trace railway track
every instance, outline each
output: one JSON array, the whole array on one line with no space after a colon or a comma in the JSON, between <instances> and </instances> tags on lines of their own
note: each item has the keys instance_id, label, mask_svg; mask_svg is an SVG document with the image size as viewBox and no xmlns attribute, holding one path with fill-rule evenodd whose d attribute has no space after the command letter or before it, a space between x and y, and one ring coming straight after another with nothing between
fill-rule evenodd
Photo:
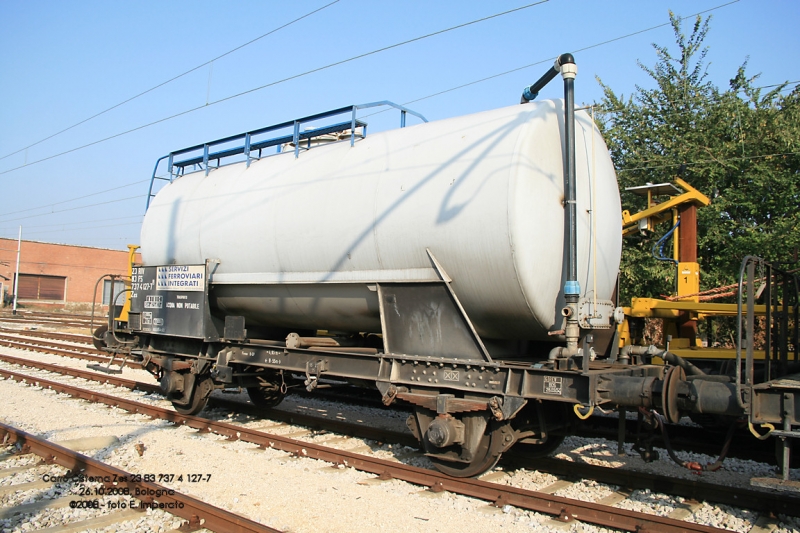
<instances>
[{"instance_id":1,"label":"railway track","mask_svg":"<svg viewBox=\"0 0 800 533\"><path fill-rule=\"evenodd\" d=\"M75 313L50 313L42 311L38 311L18 310L16 314L6 311L0 313L0 319L13 318L21 318L33 321L38 320L61 320L65 321L72 320L90 320L91 316L87 314ZM99 315L95 315L95 320Z\"/></svg>"},{"instance_id":2,"label":"railway track","mask_svg":"<svg viewBox=\"0 0 800 533\"><path fill-rule=\"evenodd\" d=\"M651 530L669 532L688 531L715 532L719 529L668 518L648 515L611 506L568 499L543 492L536 492L474 479L455 479L438 472L341 450L230 424L198 417L181 415L173 411L146 404L73 387L40 378L2 370L0 375L16 380L61 392L65 392L95 402L101 402L133 412L164 419L205 432L212 432L232 440L241 440L266 448L281 450L296 457L317 459L375 474L382 480L398 479L429 488L433 492L447 491L482 499L500 507L508 505L551 515L562 521L578 520L584 522L631 531Z\"/></svg>"},{"instance_id":3,"label":"railway track","mask_svg":"<svg viewBox=\"0 0 800 533\"><path fill-rule=\"evenodd\" d=\"M23 330L0 327L0 333L11 334L28 337L66 341L81 344L92 345L92 337L89 335L85 335L70 333L65 333L49 332L33 330Z\"/></svg>"},{"instance_id":4,"label":"railway track","mask_svg":"<svg viewBox=\"0 0 800 533\"><path fill-rule=\"evenodd\" d=\"M47 318L38 318L34 319L21 317L18 315L16 316L4 316L1 318L3 322L18 324L34 324L40 327L76 327L89 329L92 322L89 318L85 319L69 319ZM102 319L93 321L96 327L105 322Z\"/></svg>"},{"instance_id":5,"label":"railway track","mask_svg":"<svg viewBox=\"0 0 800 533\"><path fill-rule=\"evenodd\" d=\"M725 431L677 424L671 424L668 429L671 445L674 450L717 455L722 447L725 437ZM37 338L25 339L5 334L0 334L0 346L24 349L30 349L55 355L78 358L97 363L107 363L109 359L107 353L91 347L81 347L43 340ZM295 389L294 393L308 397L323 398L333 401L342 401L379 408L385 408L380 397L375 391L350 387L319 389L309 394L302 388ZM774 443L770 441L760 441L752 438L741 429L738 434L741 438L734 438L728 453L728 457L747 459L777 465ZM618 431L618 418L596 416L575 428L575 435L588 438L604 438L612 441L617 439ZM635 441L636 436L631 430L636 428L636 421L629 421L626 439L629 443ZM653 441L656 446L664 448L666 444L658 434ZM126 365L137 367L136 361L128 361ZM392 409L402 409L402 406L393 406Z\"/></svg>"},{"instance_id":6,"label":"railway track","mask_svg":"<svg viewBox=\"0 0 800 533\"><path fill-rule=\"evenodd\" d=\"M6 454L2 459L34 454L40 458L22 466L0 469L0 478L11 478L11 482L0 487L0 497L15 494L15 498L7 498L0 515L9 528L26 521L40 531L77 532L114 526L119 528L123 522L142 519L148 509L158 510L169 509L169 513L154 513L149 517L147 527L158 525L175 528L175 517L180 518L177 525L184 530L202 529L222 533L281 533L277 530L201 501L154 482L146 481L140 476L101 462L74 450L75 445L68 447L42 439L6 424L0 423L0 436L5 444L12 446L15 452ZM75 510L66 517L59 510L65 508ZM30 492L46 492L44 497L38 498ZM45 529L41 528L50 524L55 524Z\"/></svg>"},{"instance_id":7,"label":"railway track","mask_svg":"<svg viewBox=\"0 0 800 533\"><path fill-rule=\"evenodd\" d=\"M675 450L717 456L724 444L728 427L710 428L695 425L673 424L669 423L667 427L671 447ZM744 459L777 465L774 441L767 440L763 441L753 439L745 427L736 431L726 457ZM293 393L309 397L324 398L336 401L365 405L380 409L404 409L406 406L394 405L387 408L383 403L380 394L374 390L343 386L317 390L307 394L302 388ZM577 425L573 430L574 435L586 438L601 438L617 442L619 429L619 420L617 415L595 416ZM631 443L636 441L637 420L627 419L625 441ZM652 437L654 445L661 448L666 448L665 441L657 434Z\"/></svg>"},{"instance_id":8,"label":"railway track","mask_svg":"<svg viewBox=\"0 0 800 533\"><path fill-rule=\"evenodd\" d=\"M643 478L630 472L614 472L610 469L573 464L567 465L562 461L538 461L534 466L522 456L512 455L509 460L531 467L535 466L543 470L568 476L573 479L583 477L627 487L617 491L605 499L608 504L621 502L634 488L663 491L672 494L681 494L687 498L717 500L733 505L746 501L750 507L758 510L793 514L799 500L790 497L776 500L774 496L757 491L734 490L699 482L683 483L676 479L649 475ZM231 439L238 438L263 446L266 438L270 445L297 455L307 455L309 443L299 441L280 441L280 437L259 432L247 433L240 427L196 417L183 417L169 410L162 410L92 392L76 390L35 377L16 375L3 371L11 377L34 383L96 401L100 401L135 412L162 417L200 430L213 432ZM289 420L296 424L306 424L331 430L344 431L349 434L363 432L365 428L340 423L338 427L332 428L324 421L290 415ZM316 450L311 456L360 468L363 457L339 456L331 450ZM156 390L155 386L114 377L97 376L100 380L131 389ZM383 441L408 442L410 436L371 429L364 437ZM519 494L505 492L482 497L498 505L517 505ZM382 471L369 462L365 470L385 477L393 477L412 481L420 479L418 472L413 475L403 472L399 476L389 471ZM598 509L593 509L590 515L585 508L574 511L572 507L564 507L567 514L559 513L561 519L572 517L597 523L591 518ZM245 403L217 400L216 405L237 411L264 412ZM468 492L462 487L452 488L440 479L429 485L434 490L445 489L476 496L474 487ZM564 489L571 481L559 480L550 487L544 487L552 492ZM540 503L535 505L528 501L523 508L547 512ZM501 479L509 474L501 471L489 475L483 479ZM679 509L675 516L691 514L692 502L684 509ZM84 377L87 372L70 369L69 374ZM670 527L670 523L659 523L655 530ZM15 362L13 358L4 358L8 362Z\"/></svg>"},{"instance_id":9,"label":"railway track","mask_svg":"<svg viewBox=\"0 0 800 533\"><path fill-rule=\"evenodd\" d=\"M538 459L533 465L522 456L518 457L514 454L506 454L506 467L537 468L542 471L548 471L566 478L558 481L553 489L562 488L578 477L591 478L600 481L626 487L641 487L653 491L660 491L672 494L685 494L687 498L702 499L710 493L717 500L728 501L732 505L737 505L744 497L754 504L750 507L777 512L783 512L770 503L769 497L760 505L757 498L751 498L734 490L721 490L699 483L690 483L681 489L675 478L649 475L650 483L635 482L632 477L620 471L612 472L608 468L594 467L594 473L590 465L566 464L562 461ZM0 342L15 342L15 347L28 350L45 351L60 357L78 358L93 361L109 361L106 355L87 346L91 341L90 336L68 335L53 332L5 330ZM370 432L373 428L344 424L333 429L328 420L277 411L272 411L268 417L280 424L302 424L308 429L292 430L295 434L312 433L313 429L343 433L383 442L395 442L410 446L414 442L407 434L397 434L393 436L385 431ZM214 399L212 405L242 413L248 412L256 415L265 413L248 404L222 399ZM42 341L44 339L84 344L85 349L76 350L75 346L65 347L63 343ZM141 383L136 385L136 389L154 392L157 388L153 383ZM495 479L502 482L509 474L498 471L489 474L488 479ZM787 508L788 514L794 514L790 508L798 507L790 499ZM101 381L110 381L110 376L99 375ZM612 497L618 499L626 491L622 488L620 493ZM21 341L20 336L29 337Z\"/></svg>"},{"instance_id":10,"label":"railway track","mask_svg":"<svg viewBox=\"0 0 800 533\"><path fill-rule=\"evenodd\" d=\"M29 337L25 338L0 334L0 346L24 349L35 349L39 351L56 355L74 356L70 354L87 354L97 356L92 360L103 360L107 361L109 357L107 353L88 346L77 346L60 342L53 342Z\"/></svg>"}]
</instances>

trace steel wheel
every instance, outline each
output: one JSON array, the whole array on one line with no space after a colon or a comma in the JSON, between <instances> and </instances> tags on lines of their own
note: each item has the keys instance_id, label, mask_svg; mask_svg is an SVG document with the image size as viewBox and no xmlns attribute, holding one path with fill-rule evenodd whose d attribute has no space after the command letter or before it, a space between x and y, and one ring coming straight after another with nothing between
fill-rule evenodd
<instances>
[{"instance_id":1,"label":"steel wheel","mask_svg":"<svg viewBox=\"0 0 800 533\"><path fill-rule=\"evenodd\" d=\"M271 408L280 404L286 395L282 393L277 385L276 387L249 387L246 389L251 402L257 407L262 408Z\"/></svg>"},{"instance_id":2,"label":"steel wheel","mask_svg":"<svg viewBox=\"0 0 800 533\"><path fill-rule=\"evenodd\" d=\"M249 397L252 403L257 407L266 409L274 407L281 403L285 396L287 390L283 380L282 374L273 370L255 367L248 367L247 371L254 371L258 374L257 377L258 385L246 388Z\"/></svg>"},{"instance_id":3,"label":"steel wheel","mask_svg":"<svg viewBox=\"0 0 800 533\"><path fill-rule=\"evenodd\" d=\"M485 430L479 438L477 444L474 449L473 458L469 463L452 461L439 458L431 457L432 461L438 470L448 475L461 478L478 476L493 468L500 459L502 451L508 447L507 437L510 433L506 430L509 424L499 424L489 423L485 425Z\"/></svg>"},{"instance_id":4,"label":"steel wheel","mask_svg":"<svg viewBox=\"0 0 800 533\"><path fill-rule=\"evenodd\" d=\"M105 335L108 330L108 326L104 324L95 329L92 340L93 344L97 350L104 350L107 346L105 340Z\"/></svg>"},{"instance_id":5,"label":"steel wheel","mask_svg":"<svg viewBox=\"0 0 800 533\"><path fill-rule=\"evenodd\" d=\"M193 389L191 398L188 404L183 404L172 401L173 408L179 413L183 415L195 415L201 412L205 407L208 401L208 397L213 389L213 381L207 377L200 381Z\"/></svg>"}]
</instances>

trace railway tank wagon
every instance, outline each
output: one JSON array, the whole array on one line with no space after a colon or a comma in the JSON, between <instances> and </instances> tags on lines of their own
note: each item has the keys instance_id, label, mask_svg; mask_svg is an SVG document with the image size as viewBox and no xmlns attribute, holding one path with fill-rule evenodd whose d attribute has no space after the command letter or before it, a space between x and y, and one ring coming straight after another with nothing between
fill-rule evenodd
<instances>
[{"instance_id":1,"label":"railway tank wagon","mask_svg":"<svg viewBox=\"0 0 800 533\"><path fill-rule=\"evenodd\" d=\"M670 421L692 411L736 417L746 413L739 384L687 375L682 360L654 347L632 347L620 353L614 333L623 316L613 301L621 250L621 209L615 174L604 141L586 113L574 110L573 81L578 70L571 55L565 53L543 77L526 89L520 105L369 135L357 111L377 104L347 107L173 152L158 161L167 165L169 183L149 199L141 237L143 263L133 268L128 324L113 324L105 339L110 351L130 353L157 377L177 411L199 413L214 388L246 388L253 403L268 407L280 402L292 377L300 376L309 392L327 378L378 388L386 405L398 401L414 406L408 425L438 469L455 476L474 476L493 466L504 451L520 441L539 454L555 449L583 407L658 409ZM528 103L544 85L561 74L565 100ZM673 365L648 364L656 353ZM390 103L401 111L401 126L412 111Z\"/></svg>"},{"instance_id":2,"label":"railway tank wagon","mask_svg":"<svg viewBox=\"0 0 800 533\"><path fill-rule=\"evenodd\" d=\"M226 315L244 316L249 332L259 327L347 332L381 332L376 283L440 281L432 256L452 279L451 286L483 340L553 340L548 334L561 328L563 300L563 161L560 123L564 102L546 101L526 106L515 106L371 135L350 146L347 141L316 147L297 158L288 152L246 165L242 163L180 176L162 190L151 203L142 227L141 242L144 265L203 264L206 259L220 259L211 277L213 308ZM600 300L609 300L616 280L621 245L619 196L615 175L603 141L584 112L577 119L579 214L578 273L584 295L595 290ZM596 147L594 184L589 178L593 142ZM497 343L496 352L506 355L503 344Z\"/></svg>"}]
</instances>

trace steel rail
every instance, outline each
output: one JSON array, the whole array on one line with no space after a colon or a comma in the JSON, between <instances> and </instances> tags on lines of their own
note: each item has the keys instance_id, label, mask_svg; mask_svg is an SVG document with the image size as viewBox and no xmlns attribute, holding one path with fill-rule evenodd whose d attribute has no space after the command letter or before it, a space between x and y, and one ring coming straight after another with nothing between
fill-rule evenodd
<instances>
[{"instance_id":1,"label":"steel rail","mask_svg":"<svg viewBox=\"0 0 800 533\"><path fill-rule=\"evenodd\" d=\"M44 349L51 349L60 351L85 353L105 356L108 359L107 353L88 346L77 346L65 344L62 342L55 342L43 340L37 338L25 337L23 338L0 334L0 345L7 345L10 347L24 346L22 347L40 347Z\"/></svg>"},{"instance_id":2,"label":"steel rail","mask_svg":"<svg viewBox=\"0 0 800 533\"><path fill-rule=\"evenodd\" d=\"M621 486L632 489L649 490L702 501L707 501L735 506L743 506L761 512L779 512L795 516L800 515L800 499L789 494L775 495L758 490L737 488L699 481L627 470L571 462L550 458L529 458L522 449L513 449L504 454L502 462L511 466L530 468L572 478L578 477L592 479L603 483ZM417 447L418 443L413 435L300 413L294 413L272 409L266 410L252 405L229 399L211 398L210 402L213 406L256 416L267 414L272 420L343 433L356 437ZM69 368L0 354L0 361L69 375L134 390L139 390L161 394L161 388L154 384L140 382L90 371Z\"/></svg>"},{"instance_id":3,"label":"steel rail","mask_svg":"<svg viewBox=\"0 0 800 533\"><path fill-rule=\"evenodd\" d=\"M86 314L68 313L49 313L41 311L18 311L16 314L5 312L0 313L0 319L8 317L13 318L27 318L31 320L38 318L52 318L59 319L63 318L68 319L89 319L90 315Z\"/></svg>"},{"instance_id":4,"label":"steel rail","mask_svg":"<svg viewBox=\"0 0 800 533\"><path fill-rule=\"evenodd\" d=\"M771 494L751 489L741 489L693 480L624 470L585 464L577 464L551 458L534 458L526 457L524 450L513 449L503 455L503 462L512 466L521 466L573 478L577 476L634 489L646 489L701 501L703 500L740 507L745 501L748 508L763 512L781 512L792 515L798 514L800 500L786 493L777 498ZM213 406L257 416L268 412L270 419L315 428L344 433L352 436L384 442L391 442L413 447L419 446L416 439L408 433L397 432L310 415L276 410L265 410L252 405L229 399L211 398L210 402ZM0 361L32 367L114 385L132 390L140 390L161 394L160 387L154 384L140 382L90 371L69 368L0 354Z\"/></svg>"},{"instance_id":5,"label":"steel rail","mask_svg":"<svg viewBox=\"0 0 800 533\"><path fill-rule=\"evenodd\" d=\"M271 419L293 424L345 433L361 438L379 441L387 441L410 446L418 446L418 441L408 433L400 433L316 416L299 413L293 413L271 409L267 410L248 404L231 400L218 398L210 398L209 402L214 406L257 416L263 415L267 411ZM132 390L139 390L151 393L164 394L157 384L140 382L106 374L24 359L0 353L0 361L98 382Z\"/></svg>"},{"instance_id":6,"label":"steel rail","mask_svg":"<svg viewBox=\"0 0 800 533\"><path fill-rule=\"evenodd\" d=\"M29 330L22 330L7 328L0 326L0 332L14 334L27 337L42 338L66 341L89 345L93 344L91 335L58 333Z\"/></svg>"},{"instance_id":7,"label":"steel rail","mask_svg":"<svg viewBox=\"0 0 800 533\"><path fill-rule=\"evenodd\" d=\"M107 486L126 486L132 495L137 494L137 488L146 492L133 497L148 504L165 504L169 513L189 521L189 525L194 525L222 533L280 533L280 531L160 485L152 482L136 481L130 473L68 449L0 422L0 435L9 436L11 442L20 445L23 452L38 455L50 463L55 463L68 469L74 474L120 480L125 480L102 482ZM161 494L158 496L151 496L147 494Z\"/></svg>"},{"instance_id":8,"label":"steel rail","mask_svg":"<svg viewBox=\"0 0 800 533\"><path fill-rule=\"evenodd\" d=\"M83 390L48 380L0 369L0 376L71 394L77 397L118 407L129 411L186 425L203 432L209 432L255 444L262 448L270 448L283 451L298 457L306 457L349 467L378 475L382 479L397 479L430 488L434 492L447 491L488 501L499 507L509 505L554 516L561 521L575 520L630 531L640 532L649 530L667 533L691 532L706 533L719 533L725 530L703 525L592 503L472 479L452 478L439 472L362 455L276 435L272 435L223 422L214 421L194 416L181 415L177 412L96 392Z\"/></svg>"},{"instance_id":9,"label":"steel rail","mask_svg":"<svg viewBox=\"0 0 800 533\"><path fill-rule=\"evenodd\" d=\"M10 317L0 317L0 322L24 323L28 324L35 323L41 326L54 326L84 327L89 328L90 324L89 320L78 322L64 321L56 319L49 319L47 318L41 319Z\"/></svg>"},{"instance_id":10,"label":"steel rail","mask_svg":"<svg viewBox=\"0 0 800 533\"><path fill-rule=\"evenodd\" d=\"M112 360L109 356L92 355L84 352L83 348L75 347L80 351L64 350L57 348L51 348L35 345L30 343L11 341L0 339L0 346L25 350L32 350L49 354L78 359L102 363L108 363ZM127 360L126 365L141 367L141 363L137 361Z\"/></svg>"},{"instance_id":11,"label":"steel rail","mask_svg":"<svg viewBox=\"0 0 800 533\"><path fill-rule=\"evenodd\" d=\"M0 346L24 349L35 349L48 353L103 363L107 363L110 359L104 352L89 348L85 349L78 347L69 346L63 351L56 346L65 346L62 344L35 340L21 339L0 334ZM705 429L675 425L670 425L670 432L673 449L703 453L713 456L718 455L721 445L707 440L708 436ZM772 442L747 439L735 439L732 447L727 456L775 464L776 460ZM603 437L612 440L617 440L618 422L616 418L608 419L593 417L592 421L580 425L576 430L576 436L591 438ZM298 390L297 394L315 398L328 397L338 401L355 401L362 405L368 405L378 408L385 408L379 395L363 397L356 399L336 395L332 388L305 394L305 390ZM129 360L126 364L132 367L140 367L137 361ZM660 447L665 446L661 438L657 437L654 443ZM80 352L92 352L103 355L87 355ZM392 406L394 410L403 406Z\"/></svg>"},{"instance_id":12,"label":"steel rail","mask_svg":"<svg viewBox=\"0 0 800 533\"><path fill-rule=\"evenodd\" d=\"M12 364L18 365L89 380L101 383L105 383L132 390L141 390L146 392L163 394L159 386L152 383L139 382L122 378L109 374L103 374L96 372L72 368L54 364L25 359L0 353L0 360Z\"/></svg>"}]
</instances>

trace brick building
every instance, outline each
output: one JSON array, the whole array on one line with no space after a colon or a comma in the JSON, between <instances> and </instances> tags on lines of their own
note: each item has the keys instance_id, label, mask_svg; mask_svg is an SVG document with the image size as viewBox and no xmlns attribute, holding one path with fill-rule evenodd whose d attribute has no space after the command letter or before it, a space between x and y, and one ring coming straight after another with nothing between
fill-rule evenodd
<instances>
[{"instance_id":1,"label":"brick building","mask_svg":"<svg viewBox=\"0 0 800 533\"><path fill-rule=\"evenodd\" d=\"M21 245L18 305L38 305L74 309L88 309L91 305L97 280L104 274L126 275L128 266L128 252L124 251L22 240ZM0 278L2 301L7 302L13 295L17 253L17 239L0 238ZM95 304L107 304L112 291L111 282L108 280L98 286ZM116 293L122 286L118 283Z\"/></svg>"}]
</instances>

